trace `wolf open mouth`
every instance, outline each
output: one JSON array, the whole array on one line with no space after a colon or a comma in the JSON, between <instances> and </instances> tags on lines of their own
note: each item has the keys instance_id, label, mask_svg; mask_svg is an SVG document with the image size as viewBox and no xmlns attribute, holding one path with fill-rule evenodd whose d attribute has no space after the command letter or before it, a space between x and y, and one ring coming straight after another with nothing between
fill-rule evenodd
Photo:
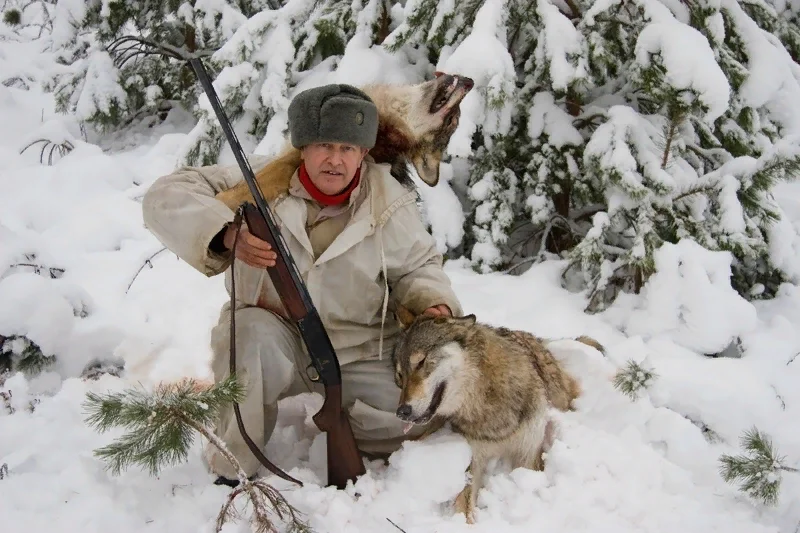
<instances>
[{"instance_id":1,"label":"wolf open mouth","mask_svg":"<svg viewBox=\"0 0 800 533\"><path fill-rule=\"evenodd\" d=\"M446 382L442 381L436 387L433 394L432 399L428 407L424 413L418 417L407 422L404 427L404 434L409 432L413 427L415 425L423 425L429 422L438 409L442 402L444 393L446 388Z\"/></svg>"},{"instance_id":2,"label":"wolf open mouth","mask_svg":"<svg viewBox=\"0 0 800 533\"><path fill-rule=\"evenodd\" d=\"M471 78L463 76L445 74L436 72L437 82L436 94L431 104L430 113L434 114L438 112L446 113L457 106L459 103L473 87L474 83Z\"/></svg>"}]
</instances>

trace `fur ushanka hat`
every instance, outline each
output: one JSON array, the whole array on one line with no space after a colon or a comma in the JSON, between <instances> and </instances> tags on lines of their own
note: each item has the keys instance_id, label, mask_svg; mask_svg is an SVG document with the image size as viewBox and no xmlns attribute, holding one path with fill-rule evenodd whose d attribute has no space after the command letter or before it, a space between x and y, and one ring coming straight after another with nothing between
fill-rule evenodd
<instances>
[{"instance_id":1,"label":"fur ushanka hat","mask_svg":"<svg viewBox=\"0 0 800 533\"><path fill-rule=\"evenodd\" d=\"M305 90L297 94L288 107L288 119L292 145L298 149L309 144L323 142L334 142L352 144L371 149L375 145L378 127L378 109L368 95L356 87L345 84L330 84Z\"/></svg>"}]
</instances>

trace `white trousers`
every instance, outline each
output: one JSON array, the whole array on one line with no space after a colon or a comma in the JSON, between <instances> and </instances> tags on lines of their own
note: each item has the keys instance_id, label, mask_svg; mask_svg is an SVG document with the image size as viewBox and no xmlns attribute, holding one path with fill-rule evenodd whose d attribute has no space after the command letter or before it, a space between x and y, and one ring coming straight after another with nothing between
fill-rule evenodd
<instances>
[{"instance_id":1,"label":"white trousers","mask_svg":"<svg viewBox=\"0 0 800 533\"><path fill-rule=\"evenodd\" d=\"M301 393L314 392L324 395L323 384L311 382L305 371L310 362L305 346L295 327L272 312L256 307L243 307L236 310L236 373L246 386L247 396L239 405L246 432L262 452L275 427L278 413L277 403L281 399ZM417 426L407 434L403 435L403 424L395 415L401 390L394 383L394 370L388 357L376 358L341 365L343 407L349 414L350 421L358 447L363 452L385 456L399 448L403 441L422 432L425 426ZM255 473L261 465L241 436L232 405L221 412L214 433L223 440L249 476ZM229 323L230 310L227 303L221 312L219 322L211 331L212 369L215 381L221 381L229 375L230 353ZM233 479L237 477L235 468L210 444L204 453L207 466L213 473Z\"/></svg>"}]
</instances>

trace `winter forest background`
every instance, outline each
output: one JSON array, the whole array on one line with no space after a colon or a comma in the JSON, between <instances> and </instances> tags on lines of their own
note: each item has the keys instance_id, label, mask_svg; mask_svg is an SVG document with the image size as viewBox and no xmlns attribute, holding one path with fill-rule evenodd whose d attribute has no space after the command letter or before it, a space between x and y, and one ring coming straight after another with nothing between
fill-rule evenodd
<instances>
[{"instance_id":1,"label":"winter forest background","mask_svg":"<svg viewBox=\"0 0 800 533\"><path fill-rule=\"evenodd\" d=\"M89 287L108 273L97 268L72 278L65 262L79 263L74 245L55 238L61 205L96 189L95 177L122 200L87 202L88 207L124 221L84 248L91 254L140 229L132 207L155 177L182 166L234 161L190 66L141 52L119 38L135 34L214 53L205 61L246 152L275 154L284 142L287 104L299 90L323 83L417 83L440 71L472 77L476 86L462 103L462 118L441 167L442 179L435 189L419 184L420 204L432 231L466 293L485 281L519 303L517 315L542 313L542 335L584 334L568 326L560 305L573 305L572 324L602 324L620 338L613 366L617 388L635 395L639 387L656 387L650 401L678 412L709 444L708 458L737 448L745 428L765 422L790 459L784 464L758 439L742 442L763 459L750 478L754 495L777 490L776 478L800 460L800 433L779 422L800 409L798 363L791 355L800 351L800 295L800 190L792 186L800 173L800 0L407 0L401 3L384 0L0 0L0 103L10 112L3 117L0 234L0 371L41 369L68 353L86 351L62 377L121 371L100 354L114 350L121 337L86 333L69 343L47 328L62 321L48 295L63 277L71 282L56 291L79 321L122 300L141 271L158 254L139 246L123 260L107 260L106 267L127 269L115 281ZM799 532L800 504L784 503L777 515L741 531ZM26 113L28 130L10 120L24 93L52 100L52 112L47 120ZM130 153L166 131L160 166L145 167L140 153L109 163L99 155ZM485 291L476 291L475 305L487 304L498 321L516 319ZM655 339L670 339L670 357L637 357L643 346L658 351ZM714 409L706 410L704 391L729 386ZM70 235L90 236L89 221L70 221ZM16 171L36 165L62 174L29 173L23 183ZM48 213L32 214L52 184L60 193L40 208ZM717 465L707 461L697 469L712 478ZM752 407L778 400L782 407ZM52 313L36 319L42 304ZM181 374L165 364L158 371ZM9 412L20 408L6 397ZM698 466L686 457L685 468Z\"/></svg>"},{"instance_id":2,"label":"winter forest background","mask_svg":"<svg viewBox=\"0 0 800 533\"><path fill-rule=\"evenodd\" d=\"M123 131L136 122L156 123L177 107L191 111L199 120L178 153L183 164L214 164L228 148L209 108L198 107L199 86L187 65L158 56L142 56L119 37L142 34L160 42L185 42L191 49L215 51L212 62L221 98L249 151L273 155L280 148L287 127L286 110L292 94L325 78L356 84L418 82L438 70L467 75L476 80L476 89L464 103L464 118L451 144L444 176L463 209L441 209L442 194L427 207L435 233L450 257L465 256L479 272L521 270L525 264L558 256L570 258L565 276L591 289L590 310L604 309L620 290L637 292L656 268L654 253L661 245L689 238L708 249L732 252L733 285L745 298L770 298L783 281L799 281L794 232L773 199L775 185L800 173L800 64L800 7L791 1L504 1L409 1L404 5L383 1L110 1L6 2L4 16L6 38L37 39L54 64L46 73L5 71L4 84L18 87L38 81L55 95L58 111L68 113L97 136Z\"/></svg>"}]
</instances>

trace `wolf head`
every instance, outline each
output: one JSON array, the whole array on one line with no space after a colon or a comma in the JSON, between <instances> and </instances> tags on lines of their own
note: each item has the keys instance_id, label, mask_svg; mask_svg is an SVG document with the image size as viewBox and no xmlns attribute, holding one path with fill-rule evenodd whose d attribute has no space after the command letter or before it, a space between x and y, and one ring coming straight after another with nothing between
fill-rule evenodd
<instances>
[{"instance_id":1,"label":"wolf head","mask_svg":"<svg viewBox=\"0 0 800 533\"><path fill-rule=\"evenodd\" d=\"M460 103L474 86L473 80L467 77L437 72L434 79L414 85L370 85L362 88L377 105L379 116L379 124L376 144L369 152L378 163L389 163L392 167L392 173L401 183L412 184L406 165L411 162L422 180L429 186L435 186L439 179L439 165L452 135L458 125L460 114Z\"/></svg>"},{"instance_id":2,"label":"wolf head","mask_svg":"<svg viewBox=\"0 0 800 533\"><path fill-rule=\"evenodd\" d=\"M472 328L476 323L476 317L472 314L459 318L423 315L415 316L403 307L398 307L397 315L403 330L393 352L393 362L395 370L395 383L402 389L396 415L407 423L406 432L415 424L426 424L434 415L447 416L457 411L463 398L463 391L470 380L475 378L474 365L470 364L465 348Z\"/></svg>"}]
</instances>

